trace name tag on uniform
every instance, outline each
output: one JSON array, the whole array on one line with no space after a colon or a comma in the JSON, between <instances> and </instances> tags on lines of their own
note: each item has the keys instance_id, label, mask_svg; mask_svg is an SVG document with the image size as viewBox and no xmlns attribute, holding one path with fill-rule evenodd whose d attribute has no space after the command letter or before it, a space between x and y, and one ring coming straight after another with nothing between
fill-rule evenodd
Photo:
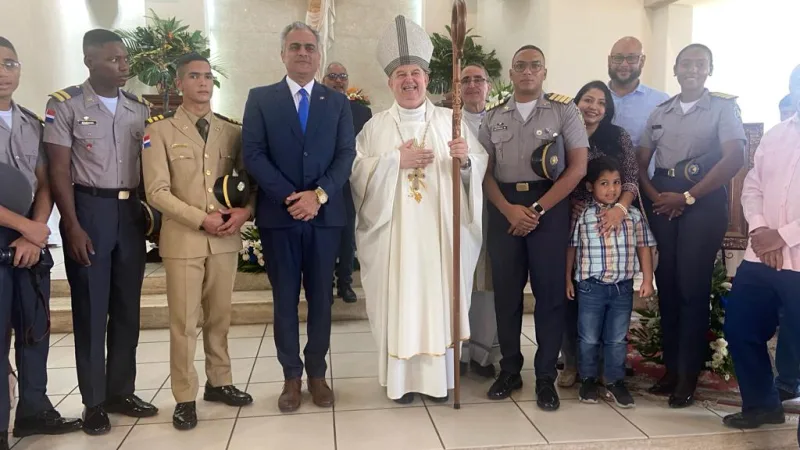
<instances>
[{"instance_id":1,"label":"name tag on uniform","mask_svg":"<svg viewBox=\"0 0 800 450\"><path fill-rule=\"evenodd\" d=\"M492 126L491 132L492 131L497 131L506 130L508 127L502 122L500 122Z\"/></svg>"},{"instance_id":2,"label":"name tag on uniform","mask_svg":"<svg viewBox=\"0 0 800 450\"><path fill-rule=\"evenodd\" d=\"M78 124L84 126L92 125L96 125L98 123L94 120L91 120L87 118L82 119L84 120L80 120L79 119Z\"/></svg>"},{"instance_id":3,"label":"name tag on uniform","mask_svg":"<svg viewBox=\"0 0 800 450\"><path fill-rule=\"evenodd\" d=\"M658 124L659 125L652 125L651 129L653 130L657 130L662 128L662 125Z\"/></svg>"},{"instance_id":4,"label":"name tag on uniform","mask_svg":"<svg viewBox=\"0 0 800 450\"><path fill-rule=\"evenodd\" d=\"M188 144L182 143L180 144L172 144L171 147L172 149L179 148L188 148L189 146Z\"/></svg>"}]
</instances>

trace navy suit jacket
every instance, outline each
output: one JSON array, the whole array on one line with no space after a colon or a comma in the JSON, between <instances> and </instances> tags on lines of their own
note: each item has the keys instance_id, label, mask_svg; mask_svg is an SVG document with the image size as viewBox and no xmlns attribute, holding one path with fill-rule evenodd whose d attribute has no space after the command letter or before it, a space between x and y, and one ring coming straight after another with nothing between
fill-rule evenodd
<instances>
[{"instance_id":1,"label":"navy suit jacket","mask_svg":"<svg viewBox=\"0 0 800 450\"><path fill-rule=\"evenodd\" d=\"M350 176L355 155L355 139L351 109L347 97L315 81L310 97L310 109L305 135L302 130L290 89L285 78L276 84L252 89L248 97L243 118L242 139L243 159L247 170L259 187L256 215L257 226L264 228L285 228L302 223L291 217L284 200L294 192L313 190L320 186L328 195L328 202L321 207L318 215L310 221L313 226L337 227L346 225L346 213L342 188Z\"/></svg>"}]
</instances>

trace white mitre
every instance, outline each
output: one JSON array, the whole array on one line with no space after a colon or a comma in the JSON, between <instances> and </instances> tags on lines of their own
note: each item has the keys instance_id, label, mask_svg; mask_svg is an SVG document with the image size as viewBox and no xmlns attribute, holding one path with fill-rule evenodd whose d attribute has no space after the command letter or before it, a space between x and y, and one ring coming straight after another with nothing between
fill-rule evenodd
<instances>
[{"instance_id":1,"label":"white mitre","mask_svg":"<svg viewBox=\"0 0 800 450\"><path fill-rule=\"evenodd\" d=\"M428 71L433 49L433 45L429 36L422 27L402 15L398 15L392 24L385 29L379 41L377 49L377 58L388 77L398 67L405 65L418 65L424 70Z\"/></svg>"}]
</instances>

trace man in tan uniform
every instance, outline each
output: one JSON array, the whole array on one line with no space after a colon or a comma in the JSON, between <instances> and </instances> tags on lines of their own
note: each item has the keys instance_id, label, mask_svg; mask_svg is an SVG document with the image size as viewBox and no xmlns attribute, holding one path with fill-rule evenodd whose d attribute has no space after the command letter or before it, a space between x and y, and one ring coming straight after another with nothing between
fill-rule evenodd
<instances>
[{"instance_id":1,"label":"man in tan uniform","mask_svg":"<svg viewBox=\"0 0 800 450\"><path fill-rule=\"evenodd\" d=\"M247 208L226 209L214 198L213 187L218 178L241 168L241 125L210 110L210 102L214 85L209 60L197 54L189 54L179 59L177 86L183 93L183 104L174 112L148 119L143 152L143 170L148 203L163 213L159 247L166 272L170 325L171 388L177 404L173 417L173 424L177 429L186 430L196 427L197 421L195 400L199 389L198 377L193 362L196 344L196 330L202 307L204 319L203 327L207 380L203 399L238 407L252 403L252 397L233 386L227 338L230 323L231 299L237 266L237 256L241 246L240 227L253 215L254 195Z\"/></svg>"}]
</instances>

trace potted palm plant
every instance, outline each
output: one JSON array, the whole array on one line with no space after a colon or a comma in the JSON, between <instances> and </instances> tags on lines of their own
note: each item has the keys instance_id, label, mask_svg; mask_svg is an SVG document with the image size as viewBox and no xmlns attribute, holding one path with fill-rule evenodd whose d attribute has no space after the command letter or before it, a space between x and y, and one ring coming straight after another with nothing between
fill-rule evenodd
<instances>
[{"instance_id":1,"label":"potted palm plant","mask_svg":"<svg viewBox=\"0 0 800 450\"><path fill-rule=\"evenodd\" d=\"M450 38L451 27L446 26L447 34L432 33L431 38L434 47L430 65L430 81L428 87L428 91L433 94L445 94L444 106L450 106L452 94L452 68L452 42ZM462 61L463 65L478 64L485 68L489 77L495 79L499 77L502 69L502 65L496 56L496 51L485 52L482 45L476 43L475 39L481 36L471 34L469 29L465 38Z\"/></svg>"},{"instance_id":2,"label":"potted palm plant","mask_svg":"<svg viewBox=\"0 0 800 450\"><path fill-rule=\"evenodd\" d=\"M165 111L181 102L175 86L176 72L175 62L178 58L188 53L195 52L210 59L209 39L199 31L190 31L189 26L174 17L165 19L160 17L151 9L147 25L128 30L115 30L121 36L129 54L131 78L136 78L147 86L156 87L159 95L146 95L147 100L154 104L153 113L158 109ZM227 77L224 70L212 60L212 70L223 77ZM215 77L214 85L220 87L219 80Z\"/></svg>"}]
</instances>

